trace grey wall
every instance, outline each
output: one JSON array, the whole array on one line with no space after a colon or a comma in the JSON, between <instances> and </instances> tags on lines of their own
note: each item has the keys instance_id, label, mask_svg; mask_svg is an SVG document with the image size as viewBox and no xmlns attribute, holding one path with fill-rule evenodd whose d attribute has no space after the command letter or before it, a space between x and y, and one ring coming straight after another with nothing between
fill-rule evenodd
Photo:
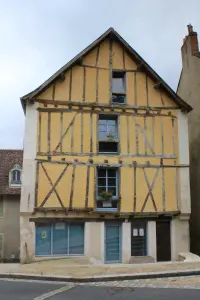
<instances>
[{"instance_id":1,"label":"grey wall","mask_svg":"<svg viewBox=\"0 0 200 300\"><path fill-rule=\"evenodd\" d=\"M193 252L200 255L200 58L194 55L193 55L191 46L192 40L196 37L193 35L188 37L185 43L182 48L182 63L183 67L182 74L177 92L179 96L183 98L186 101L193 107L193 111L189 113L188 118L189 116L189 135L190 157L190 163L191 201L191 217L190 228L191 250Z\"/></svg>"},{"instance_id":2,"label":"grey wall","mask_svg":"<svg viewBox=\"0 0 200 300\"><path fill-rule=\"evenodd\" d=\"M13 255L15 259L19 259L20 236L19 218L20 204L20 195L5 195L0 197L1 202L3 199L3 217L0 218L0 233L3 234L3 259L9 261L7 260L12 260Z\"/></svg>"}]
</instances>

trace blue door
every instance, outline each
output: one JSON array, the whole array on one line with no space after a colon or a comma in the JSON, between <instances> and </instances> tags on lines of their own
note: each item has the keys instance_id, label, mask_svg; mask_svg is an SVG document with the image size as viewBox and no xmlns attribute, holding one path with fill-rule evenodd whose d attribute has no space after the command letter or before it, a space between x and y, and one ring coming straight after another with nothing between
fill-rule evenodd
<instances>
[{"instance_id":1,"label":"blue door","mask_svg":"<svg viewBox=\"0 0 200 300\"><path fill-rule=\"evenodd\" d=\"M73 225L69 227L69 254L78 255L84 254L84 227L85 226L81 225L76 224L78 225Z\"/></svg>"},{"instance_id":2,"label":"blue door","mask_svg":"<svg viewBox=\"0 0 200 300\"><path fill-rule=\"evenodd\" d=\"M51 227L48 225L40 225L42 226L38 226L36 232L36 255L51 255Z\"/></svg>"},{"instance_id":3,"label":"blue door","mask_svg":"<svg viewBox=\"0 0 200 300\"><path fill-rule=\"evenodd\" d=\"M107 263L110 262L121 262L121 225L119 224L106 224L105 229L105 260Z\"/></svg>"},{"instance_id":4,"label":"blue door","mask_svg":"<svg viewBox=\"0 0 200 300\"><path fill-rule=\"evenodd\" d=\"M58 222L53 225L53 240L53 253L51 254L58 255L64 255L68 254L68 226L63 222Z\"/></svg>"}]
</instances>

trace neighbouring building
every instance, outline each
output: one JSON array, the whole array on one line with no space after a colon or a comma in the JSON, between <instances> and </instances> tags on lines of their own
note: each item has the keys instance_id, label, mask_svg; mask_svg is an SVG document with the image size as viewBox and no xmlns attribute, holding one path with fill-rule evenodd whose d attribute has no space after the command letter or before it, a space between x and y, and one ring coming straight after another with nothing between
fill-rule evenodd
<instances>
[{"instance_id":1,"label":"neighbouring building","mask_svg":"<svg viewBox=\"0 0 200 300\"><path fill-rule=\"evenodd\" d=\"M194 32L192 26L188 24L188 35L184 38L183 43L181 50L182 56L182 69L178 86L177 91L178 95L184 99L189 104L194 108L188 115L189 133L190 163L191 163L190 171L191 191L191 229L190 233L191 237L191 251L199 255L200 255L200 196L200 186L199 182L200 174L200 117L200 105L199 101L200 93L200 54L199 50L197 32Z\"/></svg>"},{"instance_id":2,"label":"neighbouring building","mask_svg":"<svg viewBox=\"0 0 200 300\"><path fill-rule=\"evenodd\" d=\"M189 181L188 129L187 114L192 108L177 95L112 27L35 90L20 99L26 116L24 144L23 175L20 211L21 261L23 263L47 257L74 255L85 255L103 262L140 262L178 260L178 253L189 251L190 190Z\"/></svg>"},{"instance_id":3,"label":"neighbouring building","mask_svg":"<svg viewBox=\"0 0 200 300\"><path fill-rule=\"evenodd\" d=\"M21 182L21 175L23 155L23 150L0 150L0 261L15 261L19 260L20 252L20 204Z\"/></svg>"}]
</instances>

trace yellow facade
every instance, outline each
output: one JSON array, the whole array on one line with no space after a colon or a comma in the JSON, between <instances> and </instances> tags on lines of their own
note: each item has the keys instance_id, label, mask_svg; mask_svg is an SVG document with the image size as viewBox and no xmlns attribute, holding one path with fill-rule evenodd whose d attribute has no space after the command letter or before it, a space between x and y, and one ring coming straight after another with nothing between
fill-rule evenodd
<instances>
[{"instance_id":1,"label":"yellow facade","mask_svg":"<svg viewBox=\"0 0 200 300\"><path fill-rule=\"evenodd\" d=\"M99 166L119 168L119 213L124 214L174 213L180 210L179 197L179 171L177 113L177 106L167 93L160 89L155 88L156 82L143 70L138 69L137 64L125 48L117 41L113 41L111 48L109 39L105 39L96 47L86 54L83 58L64 73L65 80L57 79L44 91L39 94L36 99L39 103L38 113L37 166L36 208L49 209L92 211L95 213L96 201L96 169ZM116 115L118 119L119 143L119 153L107 155L98 153L98 119L100 114ZM111 72L115 70L125 71L126 93L126 105L111 105Z\"/></svg>"}]
</instances>

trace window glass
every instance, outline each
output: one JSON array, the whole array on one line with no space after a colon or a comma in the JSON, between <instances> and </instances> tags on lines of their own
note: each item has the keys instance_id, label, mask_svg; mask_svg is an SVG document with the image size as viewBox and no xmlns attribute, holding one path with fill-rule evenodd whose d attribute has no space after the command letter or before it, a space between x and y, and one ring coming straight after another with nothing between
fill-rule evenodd
<instances>
[{"instance_id":1,"label":"window glass","mask_svg":"<svg viewBox=\"0 0 200 300\"><path fill-rule=\"evenodd\" d=\"M112 84L112 91L115 93L125 93L124 78L123 74L121 74L121 77L117 77L117 79L113 73Z\"/></svg>"},{"instance_id":2,"label":"window glass","mask_svg":"<svg viewBox=\"0 0 200 300\"><path fill-rule=\"evenodd\" d=\"M106 178L98 178L98 185L101 186L106 186Z\"/></svg>"},{"instance_id":3,"label":"window glass","mask_svg":"<svg viewBox=\"0 0 200 300\"><path fill-rule=\"evenodd\" d=\"M113 94L112 97L112 103L117 103L121 104L125 103L125 96L123 95Z\"/></svg>"},{"instance_id":4,"label":"window glass","mask_svg":"<svg viewBox=\"0 0 200 300\"><path fill-rule=\"evenodd\" d=\"M98 177L106 177L106 169L104 168L99 168L98 171Z\"/></svg>"},{"instance_id":5,"label":"window glass","mask_svg":"<svg viewBox=\"0 0 200 300\"><path fill-rule=\"evenodd\" d=\"M12 170L11 175L11 184L21 184L21 171L19 170Z\"/></svg>"},{"instance_id":6,"label":"window glass","mask_svg":"<svg viewBox=\"0 0 200 300\"><path fill-rule=\"evenodd\" d=\"M106 139L110 138L117 139L117 120L109 119L109 118L106 120L99 120L99 128L98 126L99 139Z\"/></svg>"},{"instance_id":7,"label":"window glass","mask_svg":"<svg viewBox=\"0 0 200 300\"><path fill-rule=\"evenodd\" d=\"M116 186L116 177L114 178L108 178L108 186Z\"/></svg>"},{"instance_id":8,"label":"window glass","mask_svg":"<svg viewBox=\"0 0 200 300\"><path fill-rule=\"evenodd\" d=\"M117 197L117 169L107 169L99 168L98 171L98 187L97 192L98 190L98 196L101 197L101 193L105 191L107 192L111 192L112 193L112 197ZM100 175L103 173L105 177L106 178L102 178Z\"/></svg>"},{"instance_id":9,"label":"window glass","mask_svg":"<svg viewBox=\"0 0 200 300\"><path fill-rule=\"evenodd\" d=\"M112 142L102 141L100 142L99 143L99 153L117 153L118 151L118 142Z\"/></svg>"},{"instance_id":10,"label":"window glass","mask_svg":"<svg viewBox=\"0 0 200 300\"><path fill-rule=\"evenodd\" d=\"M111 177L116 177L116 169L110 169L112 168L108 169L108 176Z\"/></svg>"},{"instance_id":11,"label":"window glass","mask_svg":"<svg viewBox=\"0 0 200 300\"><path fill-rule=\"evenodd\" d=\"M63 222L58 222L54 224L41 224L36 225L36 255L40 256L59 255L79 254L80 255L84 254L84 224L67 224Z\"/></svg>"}]
</instances>

